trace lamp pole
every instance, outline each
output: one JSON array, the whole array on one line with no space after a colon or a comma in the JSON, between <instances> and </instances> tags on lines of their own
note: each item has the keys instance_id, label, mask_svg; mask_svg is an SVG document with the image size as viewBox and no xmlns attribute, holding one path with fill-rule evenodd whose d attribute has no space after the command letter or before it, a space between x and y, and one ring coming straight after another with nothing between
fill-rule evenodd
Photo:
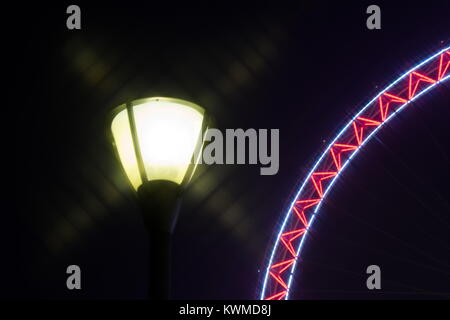
<instances>
[{"instance_id":1,"label":"lamp pole","mask_svg":"<svg viewBox=\"0 0 450 320\"><path fill-rule=\"evenodd\" d=\"M205 110L196 104L183 100L164 97L154 97L132 101L118 107L112 112L111 137L115 152L131 184L136 191L139 204L142 210L144 222L149 235L149 299L165 300L170 298L171 250L171 238L176 222L179 210L181 192L189 182L195 170L203 142L203 136L206 131Z\"/></svg>"},{"instance_id":2,"label":"lamp pole","mask_svg":"<svg viewBox=\"0 0 450 320\"><path fill-rule=\"evenodd\" d=\"M166 300L170 298L170 289L171 283L170 279L171 269L170 261L171 259L171 239L179 211L180 203L180 186L173 182L165 180L153 180L145 183L140 186L137 191L140 206L141 206L145 225L149 235L149 298L153 300Z\"/></svg>"}]
</instances>

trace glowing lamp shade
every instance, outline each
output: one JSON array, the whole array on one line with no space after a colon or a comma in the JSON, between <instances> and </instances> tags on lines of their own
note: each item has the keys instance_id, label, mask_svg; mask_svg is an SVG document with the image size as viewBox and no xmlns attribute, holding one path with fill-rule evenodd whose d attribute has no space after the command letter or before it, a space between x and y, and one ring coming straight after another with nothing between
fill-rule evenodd
<instances>
[{"instance_id":1,"label":"glowing lamp shade","mask_svg":"<svg viewBox=\"0 0 450 320\"><path fill-rule=\"evenodd\" d=\"M147 181L156 180L169 180L179 185L190 179L195 169L197 159L194 159L194 155L200 155L204 130L204 109L197 105L190 102L178 99L158 97L138 100L118 107L115 111L111 127L114 145L125 172L133 187L137 190L140 185Z\"/></svg>"}]
</instances>

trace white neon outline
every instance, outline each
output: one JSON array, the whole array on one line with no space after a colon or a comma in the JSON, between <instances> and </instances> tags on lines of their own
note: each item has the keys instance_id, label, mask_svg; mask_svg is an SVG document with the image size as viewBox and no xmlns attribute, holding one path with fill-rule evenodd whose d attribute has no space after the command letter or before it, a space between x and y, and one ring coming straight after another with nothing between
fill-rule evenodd
<instances>
[{"instance_id":1,"label":"white neon outline","mask_svg":"<svg viewBox=\"0 0 450 320\"><path fill-rule=\"evenodd\" d=\"M445 52L450 50L450 46L449 46L428 58L406 72L379 93L358 112L343 128L328 146L316 162L311 170L306 177L290 205L277 236L271 253L269 262L267 266L263 282L263 286L261 291L260 300L264 299L270 268L272 266L273 258L279 243L281 235L289 218L293 207L304 187L317 167L328 153L330 149L334 144L354 121L358 117L377 99L388 90L411 73L433 59ZM326 196L333 185L350 161L358 152L371 138L379 129L402 110L411 102L412 102L438 84L442 83L450 78L450 74L442 79L434 83L416 95L405 103L395 111L378 126L366 138L357 149L355 149L333 179L325 191L312 216L297 250L297 254L290 272L286 293L284 300L288 300L289 293L292 280L300 253L309 230L320 207L321 207L322 201Z\"/></svg>"}]
</instances>

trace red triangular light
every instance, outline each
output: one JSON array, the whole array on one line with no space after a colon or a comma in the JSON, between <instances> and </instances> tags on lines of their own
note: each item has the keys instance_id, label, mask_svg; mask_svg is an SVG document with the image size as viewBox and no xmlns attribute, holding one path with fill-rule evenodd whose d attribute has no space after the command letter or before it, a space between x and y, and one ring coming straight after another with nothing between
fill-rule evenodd
<instances>
[{"instance_id":1,"label":"red triangular light","mask_svg":"<svg viewBox=\"0 0 450 320\"><path fill-rule=\"evenodd\" d=\"M362 117L358 117L353 123L353 125L355 136L357 140L358 145L362 145L361 144L363 140L363 131L366 126L377 126L381 124L381 122L371 119L364 118Z\"/></svg>"},{"instance_id":2,"label":"red triangular light","mask_svg":"<svg viewBox=\"0 0 450 320\"><path fill-rule=\"evenodd\" d=\"M281 300L286 296L287 292L287 290L283 290L285 291L282 291L267 298L264 300Z\"/></svg>"},{"instance_id":3,"label":"red triangular light","mask_svg":"<svg viewBox=\"0 0 450 320\"><path fill-rule=\"evenodd\" d=\"M354 145L340 144L335 144L330 148L330 152L332 156L334 162L338 171L341 169L342 163L341 158L341 154L344 152L352 151L358 148Z\"/></svg>"},{"instance_id":4,"label":"red triangular light","mask_svg":"<svg viewBox=\"0 0 450 320\"><path fill-rule=\"evenodd\" d=\"M299 229L283 233L280 238L280 239L285 246L292 255L294 257L296 257L296 253L293 247L292 242L294 240L298 238L306 232L306 228L303 228Z\"/></svg>"},{"instance_id":5,"label":"red triangular light","mask_svg":"<svg viewBox=\"0 0 450 320\"><path fill-rule=\"evenodd\" d=\"M387 93L383 93L379 98L379 104L380 108L381 120L384 121L386 120L389 107L391 103L405 103L408 101L407 100L397 96Z\"/></svg>"},{"instance_id":6,"label":"red triangular light","mask_svg":"<svg viewBox=\"0 0 450 320\"><path fill-rule=\"evenodd\" d=\"M450 65L450 51L448 51L441 54L439 62L438 76L438 80L440 80L444 78L444 76L449 69Z\"/></svg>"},{"instance_id":7,"label":"red triangular light","mask_svg":"<svg viewBox=\"0 0 450 320\"><path fill-rule=\"evenodd\" d=\"M296 201L295 205L293 209L299 219L302 223L305 228L308 227L308 223L305 215L304 210L313 206L320 202L320 198L318 199L310 199L300 200Z\"/></svg>"},{"instance_id":8,"label":"red triangular light","mask_svg":"<svg viewBox=\"0 0 450 320\"><path fill-rule=\"evenodd\" d=\"M270 274L283 288L287 290L288 289L287 285L283 279L281 278L281 274L285 271L293 264L295 259L289 259L276 264L271 266L270 270L271 268Z\"/></svg>"},{"instance_id":9,"label":"red triangular light","mask_svg":"<svg viewBox=\"0 0 450 320\"><path fill-rule=\"evenodd\" d=\"M420 82L435 83L436 81L424 75L417 72L412 72L409 76L409 92L408 99L412 99L414 96L420 83Z\"/></svg>"},{"instance_id":10,"label":"red triangular light","mask_svg":"<svg viewBox=\"0 0 450 320\"><path fill-rule=\"evenodd\" d=\"M311 179L317 192L322 199L323 195L323 190L322 181L323 181L335 176L338 173L336 172L316 172L311 175Z\"/></svg>"}]
</instances>

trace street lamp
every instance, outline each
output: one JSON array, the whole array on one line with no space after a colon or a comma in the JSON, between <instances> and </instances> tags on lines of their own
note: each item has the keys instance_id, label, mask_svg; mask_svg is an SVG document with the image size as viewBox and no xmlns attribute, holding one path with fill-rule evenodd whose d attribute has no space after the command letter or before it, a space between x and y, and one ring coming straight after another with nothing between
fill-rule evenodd
<instances>
[{"instance_id":1,"label":"street lamp","mask_svg":"<svg viewBox=\"0 0 450 320\"><path fill-rule=\"evenodd\" d=\"M170 290L170 240L175 226L179 208L181 193L193 175L201 153L204 134L206 130L205 110L196 104L178 99L158 97L136 100L122 105L113 110L113 117L111 127L112 138L115 151L132 186L137 192L138 200L143 212L144 223L149 233L150 249L149 295L151 299L168 299Z\"/></svg>"}]
</instances>

